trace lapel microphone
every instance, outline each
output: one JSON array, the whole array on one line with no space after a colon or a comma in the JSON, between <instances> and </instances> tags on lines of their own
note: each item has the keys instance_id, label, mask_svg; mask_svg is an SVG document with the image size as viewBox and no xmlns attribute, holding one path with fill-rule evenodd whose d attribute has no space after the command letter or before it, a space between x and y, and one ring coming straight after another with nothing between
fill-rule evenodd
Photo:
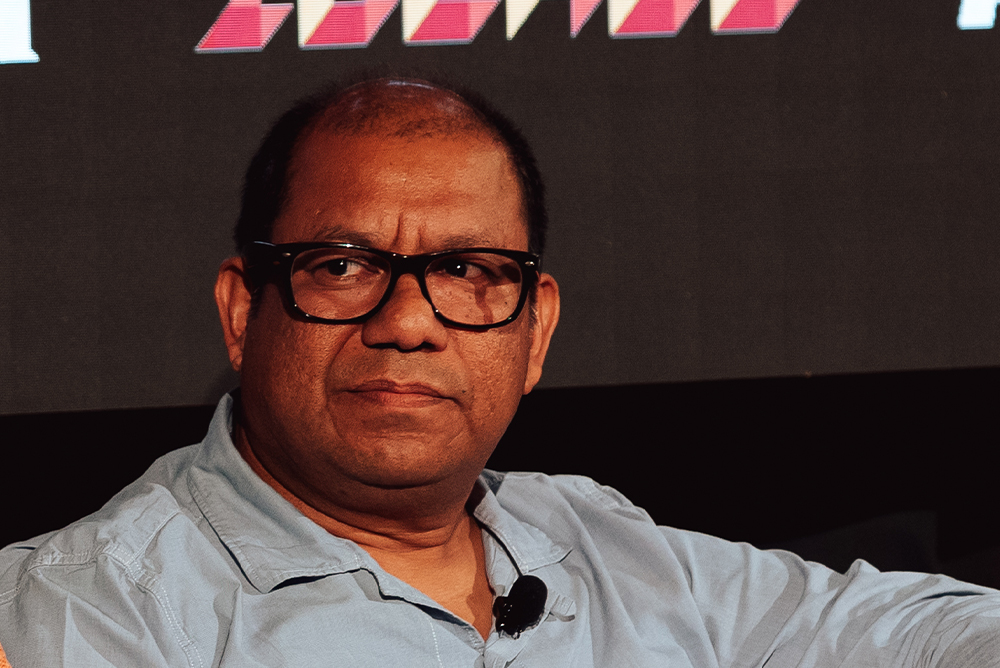
<instances>
[{"instance_id":1,"label":"lapel microphone","mask_svg":"<svg viewBox=\"0 0 1000 668\"><path fill-rule=\"evenodd\" d=\"M522 575L516 579L507 596L499 596L494 600L493 611L496 621L495 629L501 636L505 633L516 639L522 632L538 623L542 615L547 597L547 588L543 581L537 577L530 575Z\"/></svg>"}]
</instances>

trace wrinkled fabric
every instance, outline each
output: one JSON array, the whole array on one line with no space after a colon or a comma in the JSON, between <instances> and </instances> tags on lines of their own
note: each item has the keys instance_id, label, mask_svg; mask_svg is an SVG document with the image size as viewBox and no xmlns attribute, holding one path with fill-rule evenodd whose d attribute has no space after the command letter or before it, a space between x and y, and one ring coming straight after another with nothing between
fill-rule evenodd
<instances>
[{"instance_id":1,"label":"wrinkled fabric","mask_svg":"<svg viewBox=\"0 0 1000 668\"><path fill-rule=\"evenodd\" d=\"M98 512L64 529L0 550L0 640L14 668L44 667L269 666L320 667L589 667L852 666L1000 666L1000 592L938 576L909 573L881 573L860 560L844 575L780 551L765 551L691 532L659 527L619 493L583 477L484 471L468 506L482 527L489 580L497 595L507 593L519 574L533 574L547 583L548 595L540 622L515 638L493 632L485 641L474 628L410 586L385 572L364 550L319 528L256 476L237 453L229 437L232 399L227 396L220 404L204 442L166 455Z\"/></svg>"}]
</instances>

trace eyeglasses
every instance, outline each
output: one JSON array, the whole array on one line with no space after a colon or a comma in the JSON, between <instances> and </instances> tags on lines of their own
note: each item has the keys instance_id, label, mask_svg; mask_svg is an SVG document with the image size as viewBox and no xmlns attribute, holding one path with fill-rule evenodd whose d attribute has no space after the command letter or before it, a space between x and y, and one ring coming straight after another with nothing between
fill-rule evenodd
<instances>
[{"instance_id":1,"label":"eyeglasses","mask_svg":"<svg viewBox=\"0 0 1000 668\"><path fill-rule=\"evenodd\" d=\"M362 323L387 303L400 276L413 273L437 318L448 325L479 331L508 324L518 317L539 275L540 261L538 256L528 252L489 248L469 248L414 255L404 255L350 244L317 242L278 244L256 241L245 252L248 274L255 289L273 278L284 292L293 310L307 320L333 324Z\"/></svg>"}]
</instances>

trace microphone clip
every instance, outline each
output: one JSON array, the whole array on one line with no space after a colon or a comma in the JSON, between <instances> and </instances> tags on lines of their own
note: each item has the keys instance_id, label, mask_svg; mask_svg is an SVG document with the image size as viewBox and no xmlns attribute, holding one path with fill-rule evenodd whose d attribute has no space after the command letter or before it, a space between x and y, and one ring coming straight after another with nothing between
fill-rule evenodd
<instances>
[{"instance_id":1,"label":"microphone clip","mask_svg":"<svg viewBox=\"0 0 1000 668\"><path fill-rule=\"evenodd\" d=\"M499 635L507 634L516 639L524 631L538 624L541 619L547 597L547 588L544 582L537 577L530 575L525 575L517 578L507 596L500 596L495 599L493 607L493 613L496 619L495 628Z\"/></svg>"}]
</instances>

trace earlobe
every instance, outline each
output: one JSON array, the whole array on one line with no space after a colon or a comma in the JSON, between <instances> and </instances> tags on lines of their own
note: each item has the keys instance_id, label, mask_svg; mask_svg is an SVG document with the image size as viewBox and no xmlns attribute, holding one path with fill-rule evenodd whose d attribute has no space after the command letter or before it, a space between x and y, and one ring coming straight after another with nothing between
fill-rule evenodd
<instances>
[{"instance_id":1,"label":"earlobe","mask_svg":"<svg viewBox=\"0 0 1000 668\"><path fill-rule=\"evenodd\" d=\"M558 285L554 278L550 275L542 273L536 288L535 303L535 321L532 332L532 340L528 365L528 371L525 381L523 393L528 394L541 378L543 364L553 334L559 319L560 309L560 301Z\"/></svg>"},{"instance_id":2,"label":"earlobe","mask_svg":"<svg viewBox=\"0 0 1000 668\"><path fill-rule=\"evenodd\" d=\"M245 334L251 307L251 296L243 264L243 258L233 257L224 261L220 267L215 287L215 297L223 330L225 343L233 369L238 372L241 368Z\"/></svg>"}]
</instances>

